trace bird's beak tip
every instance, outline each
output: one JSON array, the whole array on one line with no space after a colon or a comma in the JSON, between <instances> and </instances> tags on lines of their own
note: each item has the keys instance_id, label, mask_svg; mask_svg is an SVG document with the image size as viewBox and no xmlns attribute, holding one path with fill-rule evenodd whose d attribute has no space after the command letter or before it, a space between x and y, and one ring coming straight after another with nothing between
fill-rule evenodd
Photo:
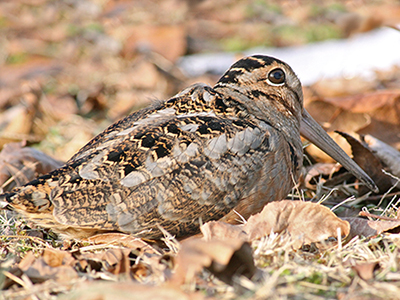
<instances>
[{"instance_id":1,"label":"bird's beak tip","mask_svg":"<svg viewBox=\"0 0 400 300\"><path fill-rule=\"evenodd\" d=\"M371 178L349 157L323 129L311 116L305 109L303 109L300 130L301 135L307 139L318 147L338 162L360 180L367 185L367 187L376 193L379 193L379 189Z\"/></svg>"}]
</instances>

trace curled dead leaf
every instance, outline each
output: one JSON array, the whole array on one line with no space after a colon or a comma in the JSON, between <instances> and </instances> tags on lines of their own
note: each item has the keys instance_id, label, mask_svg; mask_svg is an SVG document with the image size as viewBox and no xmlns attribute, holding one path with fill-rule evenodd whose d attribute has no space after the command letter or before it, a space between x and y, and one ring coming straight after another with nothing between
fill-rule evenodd
<instances>
[{"instance_id":1,"label":"curled dead leaf","mask_svg":"<svg viewBox=\"0 0 400 300\"><path fill-rule=\"evenodd\" d=\"M341 219L348 221L351 227L350 232L348 238L350 239L356 236L372 237L385 232L396 233L400 233L400 220L394 219L391 221L374 221L366 219L354 217L350 217Z\"/></svg>"},{"instance_id":2,"label":"curled dead leaf","mask_svg":"<svg viewBox=\"0 0 400 300\"><path fill-rule=\"evenodd\" d=\"M374 137L370 135L366 135L362 137L364 142L373 150L375 155L387 166L392 174L400 178L400 152L396 149Z\"/></svg>"},{"instance_id":3,"label":"curled dead leaf","mask_svg":"<svg viewBox=\"0 0 400 300\"><path fill-rule=\"evenodd\" d=\"M76 259L68 252L54 249L46 248L43 252L42 256L45 263L51 267L58 267L64 265L74 266L73 265Z\"/></svg>"},{"instance_id":4,"label":"curled dead leaf","mask_svg":"<svg viewBox=\"0 0 400 300\"><path fill-rule=\"evenodd\" d=\"M227 239L234 239L238 240L247 241L248 239L248 235L240 225L234 225L219 221L210 221L201 226L200 229L205 239L205 240L220 239L222 240Z\"/></svg>"},{"instance_id":5,"label":"curled dead leaf","mask_svg":"<svg viewBox=\"0 0 400 300\"><path fill-rule=\"evenodd\" d=\"M255 274L256 270L253 260L251 246L247 243L237 239L229 239L219 240L215 239L208 241L197 238L192 238L182 242L182 246L176 258L177 268L171 282L178 284L192 281L197 273L206 268L217 277L227 283L232 284L234 276L245 276L250 278Z\"/></svg>"},{"instance_id":6,"label":"curled dead leaf","mask_svg":"<svg viewBox=\"0 0 400 300\"><path fill-rule=\"evenodd\" d=\"M344 97L316 99L307 103L306 109L319 123L328 125L328 130L333 131L337 130L344 131L353 131L360 134L370 134L394 147L399 148L400 144L400 138L398 134L400 130L400 90L395 89L391 90L381 90Z\"/></svg>"},{"instance_id":7,"label":"curled dead leaf","mask_svg":"<svg viewBox=\"0 0 400 300\"><path fill-rule=\"evenodd\" d=\"M362 279L368 281L368 280L372 280L374 277L374 271L378 269L379 268L379 264L376 262L371 262L369 263L360 263L353 266L352 265L352 269L356 271L357 275Z\"/></svg>"},{"instance_id":8,"label":"curled dead leaf","mask_svg":"<svg viewBox=\"0 0 400 300\"><path fill-rule=\"evenodd\" d=\"M347 133L338 131L338 133L344 137L348 142L351 146L353 159L373 180L379 189L380 193L384 193L393 186L392 178L385 174L383 172L384 167L378 158L374 154L368 146L364 145L359 141ZM362 186L360 189L360 193L363 194L369 191L369 189Z\"/></svg>"},{"instance_id":9,"label":"curled dead leaf","mask_svg":"<svg viewBox=\"0 0 400 300\"><path fill-rule=\"evenodd\" d=\"M314 160L318 163L331 163L336 164L336 161L328 155L313 144L308 144L308 145L305 149L306 153ZM351 148L349 144L344 137L343 137L336 132L333 132L329 131L328 134L350 157L351 155Z\"/></svg>"},{"instance_id":10,"label":"curled dead leaf","mask_svg":"<svg viewBox=\"0 0 400 300\"><path fill-rule=\"evenodd\" d=\"M305 187L311 189L315 190L317 185L320 180L320 178L331 178L332 175L340 169L340 165L331 163L316 163L306 168L306 174L304 179Z\"/></svg>"},{"instance_id":11,"label":"curled dead leaf","mask_svg":"<svg viewBox=\"0 0 400 300\"><path fill-rule=\"evenodd\" d=\"M41 257L37 258L31 252L22 260L18 266L29 279L34 283L43 282L47 280L52 279L58 282L63 282L78 278L78 274L70 264L65 264L65 262L70 262L70 260L68 259L64 261L64 258L69 255L62 252L64 251L47 250L45 255Z\"/></svg>"},{"instance_id":12,"label":"curled dead leaf","mask_svg":"<svg viewBox=\"0 0 400 300\"><path fill-rule=\"evenodd\" d=\"M222 239L233 238L238 241L252 241L272 233L285 233L291 236L294 241L293 248L299 248L303 245L327 240L332 237L337 239L338 230L343 238L349 234L350 226L348 222L340 219L328 208L322 205L310 202L285 200L268 203L261 212L250 217L246 223L241 225L233 225L218 221L209 222L202 226L201 230L206 238L215 238Z\"/></svg>"},{"instance_id":13,"label":"curled dead leaf","mask_svg":"<svg viewBox=\"0 0 400 300\"><path fill-rule=\"evenodd\" d=\"M127 58L132 58L134 54L145 50L157 52L162 55L167 59L171 61L175 61L186 52L186 34L184 26L178 25L164 26L152 26L147 24L142 26L135 26L130 29L131 35L126 40L122 51L122 55Z\"/></svg>"},{"instance_id":14,"label":"curled dead leaf","mask_svg":"<svg viewBox=\"0 0 400 300\"><path fill-rule=\"evenodd\" d=\"M106 252L103 256L102 259L105 270L115 275L122 274L129 274L130 272L130 261L129 256L132 250L128 249L118 248L116 249L111 249Z\"/></svg>"},{"instance_id":15,"label":"curled dead leaf","mask_svg":"<svg viewBox=\"0 0 400 300\"><path fill-rule=\"evenodd\" d=\"M285 232L291 236L296 241L293 247L300 247L304 244L323 241L331 237L337 238L339 229L342 237L346 237L350 231L350 227L349 223L340 219L328 208L319 204L308 202L287 200L283 200L270 203L265 206L262 212L249 218L248 222L243 227L248 235L250 240L258 239L272 232L278 233Z\"/></svg>"},{"instance_id":16,"label":"curled dead leaf","mask_svg":"<svg viewBox=\"0 0 400 300\"><path fill-rule=\"evenodd\" d=\"M32 252L28 252L25 256L20 262L18 265L19 269L23 270L22 271L26 270L32 265L36 258Z\"/></svg>"}]
</instances>

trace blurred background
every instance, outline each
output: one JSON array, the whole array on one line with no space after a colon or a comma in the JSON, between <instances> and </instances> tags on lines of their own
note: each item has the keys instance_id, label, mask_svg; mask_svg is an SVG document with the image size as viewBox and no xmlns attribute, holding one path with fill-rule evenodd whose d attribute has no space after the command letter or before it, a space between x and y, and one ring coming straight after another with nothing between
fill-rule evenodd
<instances>
[{"instance_id":1,"label":"blurred background","mask_svg":"<svg viewBox=\"0 0 400 300\"><path fill-rule=\"evenodd\" d=\"M44 0L2 0L0 4L0 147L7 143L24 141L64 162L91 138L113 122L133 111L147 105L155 99L166 99L193 82L203 82L213 85L222 73L236 60L245 55L260 53L276 56L290 63L303 82L306 104L313 115L328 129L348 129L352 131L381 132L390 128L395 130L382 139L398 147L400 129L397 114L399 107L400 67L400 2L393 0L369 1L314 1L210 0L131 0L68 0L64 1ZM384 91L386 99L380 94L366 100L360 96L358 110L353 110L338 100L377 91ZM385 110L373 129L367 115L377 109Z\"/></svg>"}]
</instances>

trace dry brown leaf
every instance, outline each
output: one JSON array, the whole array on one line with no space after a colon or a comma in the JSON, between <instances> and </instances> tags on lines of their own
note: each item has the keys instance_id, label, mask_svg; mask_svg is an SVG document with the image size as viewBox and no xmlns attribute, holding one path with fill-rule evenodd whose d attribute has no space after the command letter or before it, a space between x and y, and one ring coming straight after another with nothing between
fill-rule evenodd
<instances>
[{"instance_id":1,"label":"dry brown leaf","mask_svg":"<svg viewBox=\"0 0 400 300\"><path fill-rule=\"evenodd\" d=\"M151 274L151 270L150 267L141 262L131 267L131 273L134 279L139 280L140 280L147 277Z\"/></svg>"},{"instance_id":2,"label":"dry brown leaf","mask_svg":"<svg viewBox=\"0 0 400 300\"><path fill-rule=\"evenodd\" d=\"M243 227L248 234L250 240L258 239L272 232L278 233L287 232L296 242L293 247L299 247L303 244L309 244L313 242L318 242L326 240L331 237L337 238L339 228L342 236L347 236L350 229L348 222L341 220L328 208L319 204L309 202L286 200L271 202L264 207L263 211L249 218L248 222Z\"/></svg>"},{"instance_id":3,"label":"dry brown leaf","mask_svg":"<svg viewBox=\"0 0 400 300\"><path fill-rule=\"evenodd\" d=\"M43 77L48 76L55 75L63 70L63 66L60 64L61 60L55 60L47 58L41 57L31 57L28 61L22 64L2 66L2 69L0 73L0 83L6 86L10 86L18 84L20 81L33 79L40 82Z\"/></svg>"},{"instance_id":4,"label":"dry brown leaf","mask_svg":"<svg viewBox=\"0 0 400 300\"><path fill-rule=\"evenodd\" d=\"M400 152L394 148L389 145L370 135L366 135L362 137L364 142L373 150L375 155L387 166L392 174L400 178Z\"/></svg>"},{"instance_id":5,"label":"dry brown leaf","mask_svg":"<svg viewBox=\"0 0 400 300\"><path fill-rule=\"evenodd\" d=\"M103 255L102 260L105 267L105 270L115 275L122 274L129 274L130 272L130 262L129 255L132 251L129 249L117 248L119 249L111 249L109 250Z\"/></svg>"},{"instance_id":6,"label":"dry brown leaf","mask_svg":"<svg viewBox=\"0 0 400 300\"><path fill-rule=\"evenodd\" d=\"M348 239L354 238L353 237L358 236L371 237L380 234L384 232L399 233L400 231L400 220L394 219L391 221L374 221L366 219L354 217L347 218L341 218L350 223L350 231Z\"/></svg>"},{"instance_id":7,"label":"dry brown leaf","mask_svg":"<svg viewBox=\"0 0 400 300\"><path fill-rule=\"evenodd\" d=\"M383 166L379 159L375 156L369 148L356 139L346 133L342 132L337 132L341 135L346 139L351 146L353 155L353 159L373 180L379 189L380 193L384 193L393 186L392 178L389 176L383 173ZM361 186L360 191L361 194L367 193L369 190L367 187Z\"/></svg>"},{"instance_id":8,"label":"dry brown leaf","mask_svg":"<svg viewBox=\"0 0 400 300\"><path fill-rule=\"evenodd\" d=\"M72 255L76 260L75 266L82 272L85 272L89 270L99 272L103 270L104 268L102 259L104 255L104 252L93 253L87 252L89 253L83 253L79 250L76 250L71 253Z\"/></svg>"},{"instance_id":9,"label":"dry brown leaf","mask_svg":"<svg viewBox=\"0 0 400 300\"><path fill-rule=\"evenodd\" d=\"M41 146L53 151L57 156L57 158L63 160L67 161L69 159L95 135L96 125L92 120L83 118L77 115L69 115L71 116L51 128L53 131L57 132L57 136L50 134L42 141Z\"/></svg>"},{"instance_id":10,"label":"dry brown leaf","mask_svg":"<svg viewBox=\"0 0 400 300\"><path fill-rule=\"evenodd\" d=\"M79 92L80 112L82 114L94 113L92 111L104 111L107 107L107 100L104 94L105 90L104 84L96 84L98 85L91 86L85 89L81 89Z\"/></svg>"},{"instance_id":11,"label":"dry brown leaf","mask_svg":"<svg viewBox=\"0 0 400 300\"><path fill-rule=\"evenodd\" d=\"M334 105L328 102L323 99L318 99L310 102L306 107L307 111L312 115L314 119L324 127L327 131L332 132L338 130L346 131L351 132L356 132L361 129L369 125L371 121L367 114L363 113L355 113L348 111L343 108Z\"/></svg>"},{"instance_id":12,"label":"dry brown leaf","mask_svg":"<svg viewBox=\"0 0 400 300\"><path fill-rule=\"evenodd\" d=\"M127 248L134 249L139 249L144 252L151 254L161 254L157 250L141 239L131 236L127 234L119 233L105 233L103 234L99 234L88 238L87 241L96 244L119 245Z\"/></svg>"},{"instance_id":13,"label":"dry brown leaf","mask_svg":"<svg viewBox=\"0 0 400 300\"><path fill-rule=\"evenodd\" d=\"M26 183L40 175L45 174L63 165L62 162L54 159L40 151L29 147L24 147L24 142L19 143L12 143L5 145L3 149L0 153L0 185L4 185L3 190L9 190L16 186L20 186ZM13 177L10 182L6 183L11 177Z\"/></svg>"},{"instance_id":14,"label":"dry brown leaf","mask_svg":"<svg viewBox=\"0 0 400 300\"><path fill-rule=\"evenodd\" d=\"M316 163L306 168L306 174L304 178L305 187L311 189L315 190L316 189L316 185L320 182L320 178L322 177L329 178L336 172L340 170L340 165L331 163Z\"/></svg>"},{"instance_id":15,"label":"dry brown leaf","mask_svg":"<svg viewBox=\"0 0 400 300\"><path fill-rule=\"evenodd\" d=\"M131 36L126 40L123 51L123 56L129 59L133 57L136 52L145 50L146 51L153 51L160 54L170 61L174 62L186 52L186 34L184 26L181 25L161 26L141 25L143 26L137 26L130 28L131 32Z\"/></svg>"},{"instance_id":16,"label":"dry brown leaf","mask_svg":"<svg viewBox=\"0 0 400 300\"><path fill-rule=\"evenodd\" d=\"M12 120L10 120L6 127L2 129L1 136L23 135L27 135L31 133L32 128L34 119L36 112L36 108L29 105L27 108L26 105L21 104L14 107L19 107L18 114L14 113Z\"/></svg>"},{"instance_id":17,"label":"dry brown leaf","mask_svg":"<svg viewBox=\"0 0 400 300\"><path fill-rule=\"evenodd\" d=\"M75 260L69 252L46 248L41 257L37 258L35 256L32 252L27 253L23 260L18 265L18 269L22 271L33 283L39 283L51 279L60 282L65 282L78 277L77 273L73 267Z\"/></svg>"},{"instance_id":18,"label":"dry brown leaf","mask_svg":"<svg viewBox=\"0 0 400 300\"><path fill-rule=\"evenodd\" d=\"M143 60L136 63L129 72L129 77L124 80L121 84L125 84L134 88L145 89L155 89L159 85L165 84L165 80L161 77L156 67L150 62L146 60Z\"/></svg>"},{"instance_id":19,"label":"dry brown leaf","mask_svg":"<svg viewBox=\"0 0 400 300\"><path fill-rule=\"evenodd\" d=\"M43 114L47 119L51 121L56 120L62 120L67 118L74 114L78 114L78 110L77 101L73 97L73 96L69 94L59 96L49 95L40 100L40 109Z\"/></svg>"},{"instance_id":20,"label":"dry brown leaf","mask_svg":"<svg viewBox=\"0 0 400 300\"><path fill-rule=\"evenodd\" d=\"M181 248L176 258L177 269L172 279L173 283L179 284L192 281L197 273L206 268L216 276L225 282L231 284L234 276L238 276L243 275L250 278L255 274L256 270L253 259L251 248L249 244L237 239L212 240L208 241L197 238L192 238L182 242Z\"/></svg>"},{"instance_id":21,"label":"dry brown leaf","mask_svg":"<svg viewBox=\"0 0 400 300\"><path fill-rule=\"evenodd\" d=\"M349 132L352 131L362 134L370 134L391 145L397 148L400 148L400 137L397 135L400 130L400 90L392 89L360 94L346 97L336 98L317 99L308 103L305 107L315 119L319 122L326 125L330 131L340 130Z\"/></svg>"},{"instance_id":22,"label":"dry brown leaf","mask_svg":"<svg viewBox=\"0 0 400 300\"><path fill-rule=\"evenodd\" d=\"M373 279L374 277L374 272L378 267L379 269L379 265L377 262L373 262L371 263L362 263L352 266L352 269L356 271L356 272L360 278L367 281Z\"/></svg>"},{"instance_id":23,"label":"dry brown leaf","mask_svg":"<svg viewBox=\"0 0 400 300\"><path fill-rule=\"evenodd\" d=\"M343 109L355 113L369 113L376 110L384 108L396 108L397 106L396 102L397 102L400 96L400 90L380 90L372 92L354 95L346 97L340 98L329 98L325 99L325 101ZM395 119L400 120L396 116Z\"/></svg>"},{"instance_id":24,"label":"dry brown leaf","mask_svg":"<svg viewBox=\"0 0 400 300\"><path fill-rule=\"evenodd\" d=\"M366 92L371 91L374 87L370 80L366 80L360 76L355 76L351 78L340 77L332 78L322 78L312 85L312 89L318 96L323 97L342 97L344 96L358 94Z\"/></svg>"},{"instance_id":25,"label":"dry brown leaf","mask_svg":"<svg viewBox=\"0 0 400 300\"><path fill-rule=\"evenodd\" d=\"M318 163L332 163L336 164L336 161L331 157L316 146L313 144L308 144L308 145L305 149L307 154L312 157L313 161L314 160ZM336 132L328 132L328 134L349 156L351 156L351 148L349 144L344 137L343 137Z\"/></svg>"},{"instance_id":26,"label":"dry brown leaf","mask_svg":"<svg viewBox=\"0 0 400 300\"><path fill-rule=\"evenodd\" d=\"M115 283L105 282L85 282L66 295L60 297L59 299L70 300L124 300L128 299L133 300L141 300L145 299L148 300L152 299L163 300L200 300L206 298L200 293L185 293L179 288L171 286L156 286L158 287L128 282L119 282Z\"/></svg>"},{"instance_id":27,"label":"dry brown leaf","mask_svg":"<svg viewBox=\"0 0 400 300\"><path fill-rule=\"evenodd\" d=\"M75 258L68 252L54 249L46 248L43 252L42 256L45 263L51 267L58 267L64 265L73 266L75 262Z\"/></svg>"},{"instance_id":28,"label":"dry brown leaf","mask_svg":"<svg viewBox=\"0 0 400 300\"><path fill-rule=\"evenodd\" d=\"M221 221L211 221L202 226L201 230L206 239L213 238L224 239L228 237L240 241L252 241L272 233L286 233L290 235L294 241L293 247L298 248L305 244L324 241L331 237L337 238L339 228L342 236L346 237L350 230L350 225L336 216L329 208L319 204L309 202L288 200L283 200L268 203L261 212L250 217L246 223L241 225L233 225L225 223Z\"/></svg>"},{"instance_id":29,"label":"dry brown leaf","mask_svg":"<svg viewBox=\"0 0 400 300\"><path fill-rule=\"evenodd\" d=\"M69 281L73 279L78 278L78 274L72 266L65 265L61 265L56 267L51 266L47 264L43 257L41 257L34 260L30 266L23 266L24 268L22 270L27 277L34 283L43 282L50 279L54 280L58 282L64 282Z\"/></svg>"},{"instance_id":30,"label":"dry brown leaf","mask_svg":"<svg viewBox=\"0 0 400 300\"><path fill-rule=\"evenodd\" d=\"M248 236L241 226L229 224L224 222L218 221L210 221L201 226L200 229L205 239L205 240L220 239L220 240L227 239L234 239L238 240L247 241L248 240Z\"/></svg>"},{"instance_id":31,"label":"dry brown leaf","mask_svg":"<svg viewBox=\"0 0 400 300\"><path fill-rule=\"evenodd\" d=\"M33 84L23 90L21 93L16 99L6 99L6 104L11 107L0 114L0 147L7 143L12 142L26 140L33 142L39 141L40 137L34 133L35 121L38 115L38 104L42 93L38 84Z\"/></svg>"},{"instance_id":32,"label":"dry brown leaf","mask_svg":"<svg viewBox=\"0 0 400 300\"><path fill-rule=\"evenodd\" d=\"M27 270L33 263L36 259L35 255L32 252L28 252L23 259L19 262L18 267L20 269L23 271Z\"/></svg>"}]
</instances>

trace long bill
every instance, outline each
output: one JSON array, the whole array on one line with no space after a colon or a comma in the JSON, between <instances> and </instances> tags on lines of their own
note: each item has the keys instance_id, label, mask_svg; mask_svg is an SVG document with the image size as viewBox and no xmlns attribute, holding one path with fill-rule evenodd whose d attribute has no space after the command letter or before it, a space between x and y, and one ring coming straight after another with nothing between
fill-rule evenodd
<instances>
[{"instance_id":1,"label":"long bill","mask_svg":"<svg viewBox=\"0 0 400 300\"><path fill-rule=\"evenodd\" d=\"M334 141L324 130L311 116L305 109L303 109L302 118L300 128L300 134L338 162L360 180L365 183L368 188L377 193L379 190L374 182Z\"/></svg>"}]
</instances>

